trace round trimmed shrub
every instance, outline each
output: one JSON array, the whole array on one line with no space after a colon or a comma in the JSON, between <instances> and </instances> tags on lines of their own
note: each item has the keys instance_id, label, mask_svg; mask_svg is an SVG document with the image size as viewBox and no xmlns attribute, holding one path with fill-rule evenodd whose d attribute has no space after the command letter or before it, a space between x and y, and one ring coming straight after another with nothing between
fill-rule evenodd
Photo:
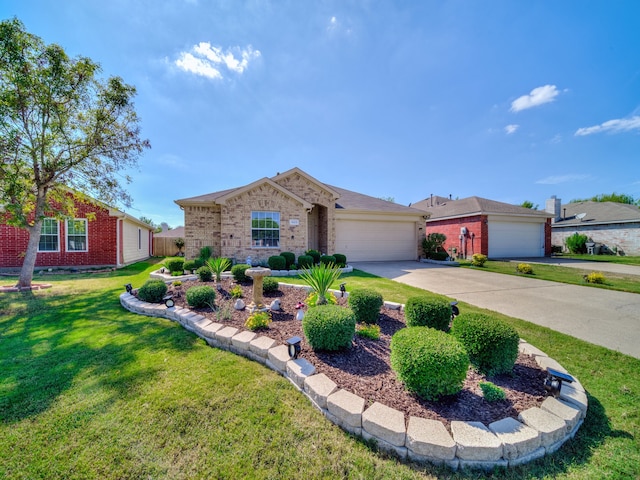
<instances>
[{"instance_id":1,"label":"round trimmed shrub","mask_svg":"<svg viewBox=\"0 0 640 480\"><path fill-rule=\"evenodd\" d=\"M335 258L335 262L338 266L342 268L346 267L347 257L343 254L338 253L334 253L333 256Z\"/></svg>"},{"instance_id":2,"label":"round trimmed shrub","mask_svg":"<svg viewBox=\"0 0 640 480\"><path fill-rule=\"evenodd\" d=\"M232 267L231 272L236 282L240 283L244 283L249 281L250 277L245 274L246 269L252 268L247 264L237 264Z\"/></svg>"},{"instance_id":3,"label":"round trimmed shrub","mask_svg":"<svg viewBox=\"0 0 640 480\"><path fill-rule=\"evenodd\" d=\"M427 400L436 401L444 396L456 394L462 389L469 365L469 358L463 345L454 337L442 331L422 326L404 328L396 332L391 339L390 350L390 361L392 369L408 390Z\"/></svg>"},{"instance_id":4,"label":"round trimmed shrub","mask_svg":"<svg viewBox=\"0 0 640 480\"><path fill-rule=\"evenodd\" d=\"M151 303L160 303L165 295L167 291L167 286L162 280L158 279L150 279L145 282L138 290L137 296L140 300Z\"/></svg>"},{"instance_id":5,"label":"round trimmed shrub","mask_svg":"<svg viewBox=\"0 0 640 480\"><path fill-rule=\"evenodd\" d=\"M213 273L211 269L207 266L200 266L196 271L196 273L201 281L203 282L207 282L211 281L213 277Z\"/></svg>"},{"instance_id":6,"label":"round trimmed shrub","mask_svg":"<svg viewBox=\"0 0 640 480\"><path fill-rule=\"evenodd\" d=\"M519 334L514 328L497 318L485 314L465 313L456 317L451 330L451 334L460 340L467 350L471 363L477 371L489 376L511 372L518 356Z\"/></svg>"},{"instance_id":7,"label":"round trimmed shrub","mask_svg":"<svg viewBox=\"0 0 640 480\"><path fill-rule=\"evenodd\" d=\"M313 263L314 265L320 263L321 253L316 250L312 249L305 251L305 255L311 256L313 259Z\"/></svg>"},{"instance_id":8,"label":"round trimmed shrub","mask_svg":"<svg viewBox=\"0 0 640 480\"><path fill-rule=\"evenodd\" d=\"M276 255L274 256L270 256L268 259L268 264L270 269L275 270L286 270L286 260L284 256L280 255Z\"/></svg>"},{"instance_id":9,"label":"round trimmed shrub","mask_svg":"<svg viewBox=\"0 0 640 480\"><path fill-rule=\"evenodd\" d=\"M270 277L264 277L263 280L263 293L272 293L278 291L279 287L279 283L277 279Z\"/></svg>"},{"instance_id":10,"label":"round trimmed shrub","mask_svg":"<svg viewBox=\"0 0 640 480\"><path fill-rule=\"evenodd\" d=\"M449 330L449 326L451 319L451 307L450 302L440 298L435 298L423 296L414 296L407 299L405 306L405 316L407 327L421 326L425 326L437 329L445 332Z\"/></svg>"},{"instance_id":11,"label":"round trimmed shrub","mask_svg":"<svg viewBox=\"0 0 640 480\"><path fill-rule=\"evenodd\" d=\"M356 320L355 315L351 309L342 307L337 305L327 304L310 308L302 320L303 333L314 350L319 350L334 351L350 347L355 334Z\"/></svg>"},{"instance_id":12,"label":"round trimmed shrub","mask_svg":"<svg viewBox=\"0 0 640 480\"><path fill-rule=\"evenodd\" d=\"M325 265L329 265L331 264L336 265L336 260L334 256L330 255L322 255L320 258L320 263Z\"/></svg>"},{"instance_id":13,"label":"round trimmed shrub","mask_svg":"<svg viewBox=\"0 0 640 480\"><path fill-rule=\"evenodd\" d=\"M300 255L298 258L298 267L301 269L306 269L311 268L314 264L314 260L312 256L308 255Z\"/></svg>"},{"instance_id":14,"label":"round trimmed shrub","mask_svg":"<svg viewBox=\"0 0 640 480\"><path fill-rule=\"evenodd\" d=\"M369 324L376 324L380 314L380 310L383 304L383 298L381 294L373 289L360 288L349 291L348 303L350 307L355 313L357 321Z\"/></svg>"},{"instance_id":15,"label":"round trimmed shrub","mask_svg":"<svg viewBox=\"0 0 640 480\"><path fill-rule=\"evenodd\" d=\"M191 307L198 308L202 308L213 305L215 298L215 290L211 286L205 285L195 286L188 289L186 293L186 298L187 302Z\"/></svg>"},{"instance_id":16,"label":"round trimmed shrub","mask_svg":"<svg viewBox=\"0 0 640 480\"><path fill-rule=\"evenodd\" d=\"M295 254L292 252L281 252L281 256L285 258L286 264L286 269L289 269L294 263L295 265Z\"/></svg>"},{"instance_id":17,"label":"round trimmed shrub","mask_svg":"<svg viewBox=\"0 0 640 480\"><path fill-rule=\"evenodd\" d=\"M183 272L184 270L184 259L180 258L172 258L165 261L165 263L166 268L168 268L171 273L178 272Z\"/></svg>"},{"instance_id":18,"label":"round trimmed shrub","mask_svg":"<svg viewBox=\"0 0 640 480\"><path fill-rule=\"evenodd\" d=\"M199 263L194 259L192 260L188 260L184 261L183 267L184 271L192 272L193 271L197 269L202 265L197 264Z\"/></svg>"}]
</instances>

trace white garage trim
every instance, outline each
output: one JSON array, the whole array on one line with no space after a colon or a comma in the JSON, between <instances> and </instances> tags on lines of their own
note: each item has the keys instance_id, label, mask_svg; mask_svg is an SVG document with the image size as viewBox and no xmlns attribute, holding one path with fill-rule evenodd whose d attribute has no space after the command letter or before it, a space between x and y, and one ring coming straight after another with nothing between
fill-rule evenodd
<instances>
[{"instance_id":1,"label":"white garage trim","mask_svg":"<svg viewBox=\"0 0 640 480\"><path fill-rule=\"evenodd\" d=\"M418 239L418 227L415 219L410 221L399 219L394 220L370 218L361 219L347 218L336 218L336 234L335 251L347 256L348 261L388 261L413 260L417 259Z\"/></svg>"},{"instance_id":2,"label":"white garage trim","mask_svg":"<svg viewBox=\"0 0 640 480\"><path fill-rule=\"evenodd\" d=\"M490 218L488 224L488 257L494 258L537 257L543 257L545 253L545 246L544 223L523 222L511 221L497 221Z\"/></svg>"}]
</instances>

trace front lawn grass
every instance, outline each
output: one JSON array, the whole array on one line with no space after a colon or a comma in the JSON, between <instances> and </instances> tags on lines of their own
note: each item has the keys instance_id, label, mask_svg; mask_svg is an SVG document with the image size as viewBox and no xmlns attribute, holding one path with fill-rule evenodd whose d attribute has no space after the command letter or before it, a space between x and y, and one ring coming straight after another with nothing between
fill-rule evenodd
<instances>
[{"instance_id":1,"label":"front lawn grass","mask_svg":"<svg viewBox=\"0 0 640 480\"><path fill-rule=\"evenodd\" d=\"M491 272L505 274L523 276L529 278L559 282L563 283L602 288L633 293L640 293L640 276L628 275L610 272L602 272L605 277L605 283L601 284L589 283L585 281L584 277L594 271L599 271L596 264L593 269L586 270L556 265L550 265L539 263L532 263L533 274L526 274L518 273L516 269L518 262L487 260L483 267L475 267L471 266L471 262L467 260L459 260L461 267L478 268Z\"/></svg>"},{"instance_id":2,"label":"front lawn grass","mask_svg":"<svg viewBox=\"0 0 640 480\"><path fill-rule=\"evenodd\" d=\"M130 314L119 305L118 297L127 282L139 287L156 266L147 262L108 274L46 277L54 288L33 293L0 295L0 478L22 479L231 478L485 478L489 475L478 471L452 472L446 468L405 464L375 452L367 443L346 434L323 417L288 381L262 365L227 352L208 347L204 341L169 320ZM582 382L589 393L590 409L579 434L556 453L524 466L493 473L492 478L531 479L637 478L640 473L640 361L524 321L502 317L517 328L521 336L554 357ZM351 288L363 284L380 291L385 299L405 303L407 296L423 291L356 271L341 278ZM481 310L462 304L464 310Z\"/></svg>"}]
</instances>

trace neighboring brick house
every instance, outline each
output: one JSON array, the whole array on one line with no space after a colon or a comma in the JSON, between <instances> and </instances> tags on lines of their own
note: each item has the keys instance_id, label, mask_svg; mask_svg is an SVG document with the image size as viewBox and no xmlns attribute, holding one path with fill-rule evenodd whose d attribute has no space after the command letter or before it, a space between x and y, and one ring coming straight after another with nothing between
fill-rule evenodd
<instances>
[{"instance_id":1,"label":"neighboring brick house","mask_svg":"<svg viewBox=\"0 0 640 480\"><path fill-rule=\"evenodd\" d=\"M327 254L342 253L351 261L379 260L414 260L418 258L425 212L322 183L297 167L271 178L264 178L244 186L175 201L184 210L185 240L185 254L187 258L195 258L203 246L213 247L214 255L228 257L243 263L249 255L253 261L263 261L283 251L291 251L297 256L311 248Z\"/></svg>"},{"instance_id":2,"label":"neighboring brick house","mask_svg":"<svg viewBox=\"0 0 640 480\"><path fill-rule=\"evenodd\" d=\"M62 220L48 218L43 221L42 230L35 267L68 268L80 268L104 266L122 266L149 258L151 254L152 236L152 227L129 215L116 209L105 206L96 201L76 202L76 215L74 219ZM0 269L16 269L21 267L28 242L28 234L27 230L0 223L0 264Z\"/></svg>"},{"instance_id":3,"label":"neighboring brick house","mask_svg":"<svg viewBox=\"0 0 640 480\"><path fill-rule=\"evenodd\" d=\"M541 257L551 253L551 215L547 212L535 210L474 196L458 200L433 196L411 205L415 208L419 208L431 214L426 221L426 234L441 233L447 237L445 249L457 258L469 258L475 253L480 253L492 258Z\"/></svg>"},{"instance_id":4,"label":"neighboring brick house","mask_svg":"<svg viewBox=\"0 0 640 480\"><path fill-rule=\"evenodd\" d=\"M590 242L596 243L595 253L611 252L626 255L640 255L640 207L633 205L610 202L596 202L590 201L570 203L562 205L560 199L553 197L547 201L546 209L554 218L551 226L552 234L552 244L566 248L565 241L567 237L576 233L587 235Z\"/></svg>"}]
</instances>

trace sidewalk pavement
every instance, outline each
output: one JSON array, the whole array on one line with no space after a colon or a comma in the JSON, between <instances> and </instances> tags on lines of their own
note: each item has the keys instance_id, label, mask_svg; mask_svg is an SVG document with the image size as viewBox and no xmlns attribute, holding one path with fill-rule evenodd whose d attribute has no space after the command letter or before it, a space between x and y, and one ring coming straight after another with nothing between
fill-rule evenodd
<instances>
[{"instance_id":1,"label":"sidewalk pavement","mask_svg":"<svg viewBox=\"0 0 640 480\"><path fill-rule=\"evenodd\" d=\"M480 269L462 268L409 261L399 262L354 262L353 267L375 275L441 294L483 308L532 322L601 346L640 358L640 295L591 287L571 285L517 276L487 272Z\"/></svg>"}]
</instances>

